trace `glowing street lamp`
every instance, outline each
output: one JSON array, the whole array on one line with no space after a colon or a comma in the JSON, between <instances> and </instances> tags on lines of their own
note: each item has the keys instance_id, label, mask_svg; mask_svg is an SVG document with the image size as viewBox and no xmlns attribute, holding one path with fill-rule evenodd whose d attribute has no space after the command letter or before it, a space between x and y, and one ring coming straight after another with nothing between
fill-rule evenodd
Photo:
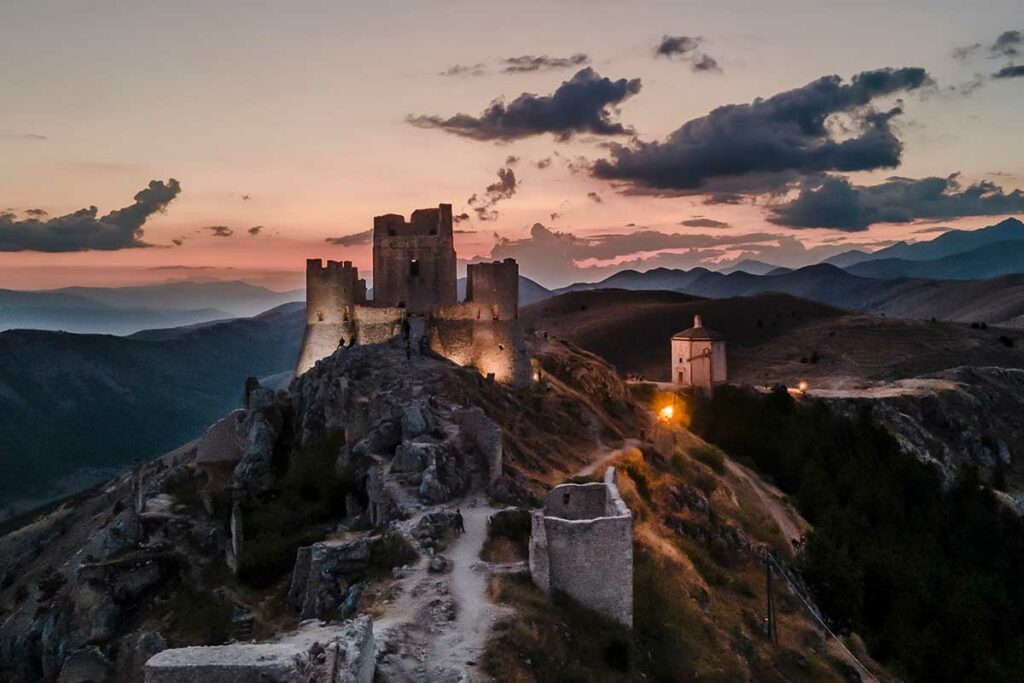
<instances>
[{"instance_id":1,"label":"glowing street lamp","mask_svg":"<svg viewBox=\"0 0 1024 683\"><path fill-rule=\"evenodd\" d=\"M670 421L673 417L674 413L674 409L671 404L667 405L660 409L659 416L662 421Z\"/></svg>"}]
</instances>

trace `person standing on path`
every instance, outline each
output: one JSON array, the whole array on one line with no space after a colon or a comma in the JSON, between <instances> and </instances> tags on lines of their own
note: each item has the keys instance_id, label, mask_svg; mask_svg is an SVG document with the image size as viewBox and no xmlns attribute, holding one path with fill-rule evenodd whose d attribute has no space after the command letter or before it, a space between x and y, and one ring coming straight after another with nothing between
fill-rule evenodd
<instances>
[{"instance_id":1,"label":"person standing on path","mask_svg":"<svg viewBox=\"0 0 1024 683\"><path fill-rule=\"evenodd\" d=\"M453 521L455 533L458 536L465 532L464 519L463 515L461 514L461 510L457 508L454 520Z\"/></svg>"}]
</instances>

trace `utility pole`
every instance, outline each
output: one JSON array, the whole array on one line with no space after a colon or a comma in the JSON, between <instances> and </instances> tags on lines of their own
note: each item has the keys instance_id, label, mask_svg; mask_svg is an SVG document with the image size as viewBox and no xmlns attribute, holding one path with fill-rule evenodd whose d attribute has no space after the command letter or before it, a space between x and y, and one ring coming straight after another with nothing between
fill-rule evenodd
<instances>
[{"instance_id":1,"label":"utility pole","mask_svg":"<svg viewBox=\"0 0 1024 683\"><path fill-rule=\"evenodd\" d=\"M764 555L766 579L767 613L768 638L773 644L778 645L778 634L773 591L772 570L770 554L770 550L765 548Z\"/></svg>"}]
</instances>

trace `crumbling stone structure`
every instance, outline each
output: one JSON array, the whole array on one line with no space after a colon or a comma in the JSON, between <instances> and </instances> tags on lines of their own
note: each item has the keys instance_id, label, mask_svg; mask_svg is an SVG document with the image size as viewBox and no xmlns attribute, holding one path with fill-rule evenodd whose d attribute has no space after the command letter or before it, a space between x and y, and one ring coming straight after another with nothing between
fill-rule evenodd
<instances>
[{"instance_id":1,"label":"crumbling stone structure","mask_svg":"<svg viewBox=\"0 0 1024 683\"><path fill-rule=\"evenodd\" d=\"M307 327L295 374L300 375L341 346L384 342L402 334L417 351L423 343L427 348L461 365L475 366L482 374L502 382L529 382L531 371L523 334L518 322L518 266L514 259L469 265L467 272L466 301L458 303L456 261L453 240L451 204L441 204L435 209L418 209L407 223L402 215L391 214L375 217L373 233L374 284L372 301L367 299L365 282L350 262L328 261L326 268L320 259L307 260Z\"/></svg>"},{"instance_id":2,"label":"crumbling stone structure","mask_svg":"<svg viewBox=\"0 0 1024 683\"><path fill-rule=\"evenodd\" d=\"M231 683L272 681L278 683L372 683L376 667L372 619L362 616L337 626L325 626L295 633L277 642L259 643L241 643L218 646L196 646L164 650L152 656L145 664L145 683Z\"/></svg>"},{"instance_id":3,"label":"crumbling stone structure","mask_svg":"<svg viewBox=\"0 0 1024 683\"><path fill-rule=\"evenodd\" d=\"M628 627L632 627L633 607L633 553L631 513L619 494L615 468L607 468L603 483L563 484L551 489L543 509L532 514L529 560L532 579L537 586L548 593L562 591L578 602Z\"/></svg>"},{"instance_id":4,"label":"crumbling stone structure","mask_svg":"<svg viewBox=\"0 0 1024 683\"><path fill-rule=\"evenodd\" d=\"M456 279L456 254L454 249L452 208L450 204L441 204L437 208L420 209L413 212L408 223L402 215L390 214L374 217L373 244L374 303L378 305L405 308L409 313L425 314L435 307L455 304L457 300Z\"/></svg>"}]
</instances>

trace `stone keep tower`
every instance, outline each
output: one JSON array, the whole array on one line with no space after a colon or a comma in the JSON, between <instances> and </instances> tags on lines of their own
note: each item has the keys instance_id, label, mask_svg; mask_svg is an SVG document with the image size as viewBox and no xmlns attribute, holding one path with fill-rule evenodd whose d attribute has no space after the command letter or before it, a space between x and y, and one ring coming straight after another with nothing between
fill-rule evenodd
<instances>
[{"instance_id":1,"label":"stone keep tower","mask_svg":"<svg viewBox=\"0 0 1024 683\"><path fill-rule=\"evenodd\" d=\"M723 335L703 327L701 317L696 314L693 327L675 334L671 340L671 352L672 382L685 387L691 387L702 393L710 393L713 385L727 382L726 347Z\"/></svg>"},{"instance_id":2,"label":"stone keep tower","mask_svg":"<svg viewBox=\"0 0 1024 683\"><path fill-rule=\"evenodd\" d=\"M518 265L514 259L508 258L503 261L497 262L469 264L467 267L466 302L475 306L480 320L485 317L495 321L506 321L518 319L518 277Z\"/></svg>"},{"instance_id":3,"label":"stone keep tower","mask_svg":"<svg viewBox=\"0 0 1024 683\"><path fill-rule=\"evenodd\" d=\"M297 367L299 375L313 365L318 360L332 354L339 346L351 344L356 334L356 307L366 303L366 281L358 277L358 269L349 262L328 261L325 267L321 259L308 259L306 273L307 288L306 303L306 329Z\"/></svg>"},{"instance_id":4,"label":"stone keep tower","mask_svg":"<svg viewBox=\"0 0 1024 683\"><path fill-rule=\"evenodd\" d=\"M441 204L435 209L420 209L413 212L407 223L402 215L390 214L375 217L373 235L373 306L404 307L409 313L425 314L435 307L450 306L457 302L456 254L454 250L452 208L450 204Z\"/></svg>"}]
</instances>

